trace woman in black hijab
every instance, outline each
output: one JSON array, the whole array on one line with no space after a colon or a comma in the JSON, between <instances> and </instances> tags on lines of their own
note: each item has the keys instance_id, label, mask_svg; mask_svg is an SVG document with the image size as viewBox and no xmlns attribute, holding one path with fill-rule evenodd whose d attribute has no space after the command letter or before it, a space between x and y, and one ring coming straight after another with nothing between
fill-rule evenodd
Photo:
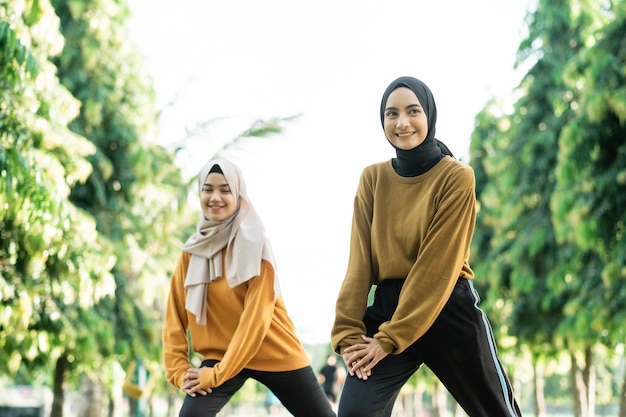
<instances>
[{"instance_id":1,"label":"woman in black hijab","mask_svg":"<svg viewBox=\"0 0 626 417\"><path fill-rule=\"evenodd\" d=\"M336 316L331 335L333 349L342 355L349 372L340 397L338 417L390 416L396 398L401 388L422 364L428 365L470 417L522 416L508 380L500 362L489 321L479 306L480 299L473 285L474 274L469 264L469 251L475 223L475 180L472 168L456 160L445 144L434 137L437 114L433 94L424 83L412 77L401 77L392 82L383 94L380 115L386 138L396 150L396 158L368 166L363 170L355 198L348 268L336 304ZM376 288L373 304L368 307L368 295L373 284Z\"/></svg>"}]
</instances>

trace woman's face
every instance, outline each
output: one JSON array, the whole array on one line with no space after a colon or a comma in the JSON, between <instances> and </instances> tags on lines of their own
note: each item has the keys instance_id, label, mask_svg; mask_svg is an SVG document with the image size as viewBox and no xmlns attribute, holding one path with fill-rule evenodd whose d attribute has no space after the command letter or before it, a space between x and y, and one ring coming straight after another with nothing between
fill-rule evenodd
<instances>
[{"instance_id":1,"label":"woman's face","mask_svg":"<svg viewBox=\"0 0 626 417\"><path fill-rule=\"evenodd\" d=\"M230 187L227 182L223 174L214 172L208 175L201 189L200 196L200 202L202 210L206 218L213 221L222 221L229 217L236 209L236 202Z\"/></svg>"},{"instance_id":2,"label":"woman's face","mask_svg":"<svg viewBox=\"0 0 626 417\"><path fill-rule=\"evenodd\" d=\"M399 87L392 92L389 96L386 103L384 113L384 131L387 138L395 148L405 150L409 150L414 148L421 144L426 138L428 131L428 125L427 116L419 100L416 95L411 89L404 87Z\"/></svg>"}]
</instances>

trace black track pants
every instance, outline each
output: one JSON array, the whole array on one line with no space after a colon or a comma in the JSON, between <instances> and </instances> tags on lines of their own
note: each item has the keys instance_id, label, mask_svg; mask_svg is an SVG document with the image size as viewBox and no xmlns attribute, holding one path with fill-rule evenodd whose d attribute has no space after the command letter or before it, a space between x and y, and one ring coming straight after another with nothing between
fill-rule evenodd
<instances>
[{"instance_id":1,"label":"black track pants","mask_svg":"<svg viewBox=\"0 0 626 417\"><path fill-rule=\"evenodd\" d=\"M212 392L204 396L196 394L196 397L186 396L180 411L179 417L214 417L227 403L237 390L239 390L248 378L252 378L258 381L270 389L293 416L300 417L335 417L335 414L315 375L310 366L298 370L282 372L267 372L245 369L233 378L216 388L212 389ZM203 361L202 366L213 366L217 361L213 360Z\"/></svg>"},{"instance_id":2,"label":"black track pants","mask_svg":"<svg viewBox=\"0 0 626 417\"><path fill-rule=\"evenodd\" d=\"M348 376L343 388L338 409L338 417L389 417L396 398L401 388L415 371L423 364L427 365L440 380L459 404L470 417L495 417L522 416L507 377L499 360L490 324L484 312L478 307L480 299L471 281L462 278L458 280L452 295L439 316L427 333L401 354L387 356L372 369L372 375L366 380ZM395 309L393 299L397 300L402 280L390 280L391 284L377 286L375 304L369 308L364 320L370 336L374 334L379 324L390 317Z\"/></svg>"}]
</instances>

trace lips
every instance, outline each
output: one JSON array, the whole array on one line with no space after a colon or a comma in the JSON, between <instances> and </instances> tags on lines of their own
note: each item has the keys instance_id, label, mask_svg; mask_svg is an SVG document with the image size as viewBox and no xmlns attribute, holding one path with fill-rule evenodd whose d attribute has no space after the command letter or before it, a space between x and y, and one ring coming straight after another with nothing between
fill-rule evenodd
<instances>
[{"instance_id":1,"label":"lips","mask_svg":"<svg viewBox=\"0 0 626 417\"><path fill-rule=\"evenodd\" d=\"M412 132L400 132L396 133L396 136L401 137L407 137L412 135L415 134L415 131L410 131Z\"/></svg>"}]
</instances>

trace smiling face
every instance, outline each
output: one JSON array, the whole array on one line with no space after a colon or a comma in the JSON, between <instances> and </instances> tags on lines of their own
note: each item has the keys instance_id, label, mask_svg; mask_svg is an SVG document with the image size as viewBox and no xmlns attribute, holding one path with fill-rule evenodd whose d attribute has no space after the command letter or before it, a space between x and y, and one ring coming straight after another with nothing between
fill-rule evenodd
<instances>
[{"instance_id":1,"label":"smiling face","mask_svg":"<svg viewBox=\"0 0 626 417\"><path fill-rule=\"evenodd\" d=\"M398 87L389 95L385 106L383 124L385 135L394 147L404 150L409 150L414 148L421 144L425 139L428 133L428 123L427 116L417 96L411 89L404 87Z\"/></svg>"},{"instance_id":2,"label":"smiling face","mask_svg":"<svg viewBox=\"0 0 626 417\"><path fill-rule=\"evenodd\" d=\"M227 219L236 210L236 202L230 186L228 184L224 175L216 172L213 172L208 174L201 188L200 195L200 202L202 210L206 218L213 221L221 221Z\"/></svg>"}]
</instances>

